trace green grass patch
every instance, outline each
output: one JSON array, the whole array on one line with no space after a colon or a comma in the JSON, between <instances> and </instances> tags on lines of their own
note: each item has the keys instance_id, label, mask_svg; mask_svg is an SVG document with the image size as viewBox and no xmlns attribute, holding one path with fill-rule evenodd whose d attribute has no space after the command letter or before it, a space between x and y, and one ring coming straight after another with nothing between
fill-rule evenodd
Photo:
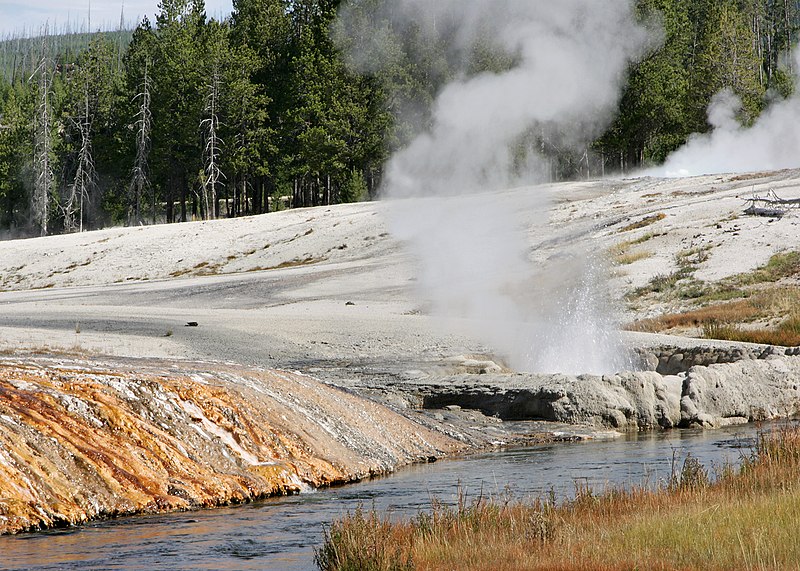
<instances>
[{"instance_id":1,"label":"green grass patch","mask_svg":"<svg viewBox=\"0 0 800 571\"><path fill-rule=\"evenodd\" d=\"M660 274L655 276L644 286L635 290L632 295L634 297L640 297L652 293L665 293L673 290L680 280L690 277L692 273L683 268L669 274Z\"/></svg>"},{"instance_id":2,"label":"green grass patch","mask_svg":"<svg viewBox=\"0 0 800 571\"><path fill-rule=\"evenodd\" d=\"M640 297L652 293L669 295L683 299L698 299L706 295L707 289L705 285L692 278L697 266L708 260L710 246L705 246L681 251L674 256L678 266L677 270L670 274L663 274L655 276L644 286L633 291L628 297L633 298Z\"/></svg>"},{"instance_id":3,"label":"green grass patch","mask_svg":"<svg viewBox=\"0 0 800 571\"><path fill-rule=\"evenodd\" d=\"M747 298L751 296L752 292L739 288L724 286L706 286L702 297L697 300L703 303L707 303L727 301Z\"/></svg>"},{"instance_id":4,"label":"green grass patch","mask_svg":"<svg viewBox=\"0 0 800 571\"><path fill-rule=\"evenodd\" d=\"M765 283L771 283L776 282L784 278L792 277L800 274L800 252L796 251L789 251L776 254L771 257L767 264L751 272L734 276L729 280L737 285L742 286Z\"/></svg>"},{"instance_id":5,"label":"green grass patch","mask_svg":"<svg viewBox=\"0 0 800 571\"><path fill-rule=\"evenodd\" d=\"M773 255L766 264L750 272L735 275L724 279L715 284L708 284L696 281L685 281L692 277L697 266L708 260L710 247L702 247L684 250L676 254L677 270L671 274L654 276L648 284L633 291L628 297L635 298L652 293L667 294L677 298L694 300L699 304L706 304L714 302L746 298L753 295L759 285L776 283L782 279L800 276L800 251L788 251Z\"/></svg>"}]
</instances>

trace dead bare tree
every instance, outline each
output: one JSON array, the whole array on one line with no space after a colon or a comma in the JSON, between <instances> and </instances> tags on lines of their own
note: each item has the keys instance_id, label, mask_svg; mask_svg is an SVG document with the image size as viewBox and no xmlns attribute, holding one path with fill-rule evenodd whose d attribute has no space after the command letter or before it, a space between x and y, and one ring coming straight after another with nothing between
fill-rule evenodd
<instances>
[{"instance_id":1,"label":"dead bare tree","mask_svg":"<svg viewBox=\"0 0 800 571\"><path fill-rule=\"evenodd\" d=\"M92 154L91 135L91 122L88 77L84 86L83 114L79 121L75 121L81 135L81 146L78 153L77 167L73 183L69 189L69 193L62 207L62 211L64 219L64 227L66 232L83 231L85 215L85 209L88 205L91 192L96 183L96 175L95 166Z\"/></svg>"},{"instance_id":2,"label":"dead bare tree","mask_svg":"<svg viewBox=\"0 0 800 571\"><path fill-rule=\"evenodd\" d=\"M139 92L134 96L134 101L138 103L138 110L135 117L136 133L136 155L132 173L128 219L130 225L142 223L141 202L145 192L149 190L151 194L152 223L156 224L156 214L155 193L150 184L148 173L148 165L151 142L152 123L150 82L148 66L146 62L143 79Z\"/></svg>"},{"instance_id":3,"label":"dead bare tree","mask_svg":"<svg viewBox=\"0 0 800 571\"><path fill-rule=\"evenodd\" d=\"M205 135L204 163L205 165L202 189L202 199L204 210L204 219L216 219L218 204L218 188L224 185L225 174L220 170L220 151L223 143L219 136L219 107L220 77L219 66L215 66L208 87L208 94L206 104L206 118L201 121L201 127L204 131Z\"/></svg>"},{"instance_id":4,"label":"dead bare tree","mask_svg":"<svg viewBox=\"0 0 800 571\"><path fill-rule=\"evenodd\" d=\"M49 53L48 36L48 29L46 25L42 35L41 51L39 63L29 81L38 75L38 97L35 120L34 137L34 155L33 159L34 175L34 180L31 209L34 224L38 227L41 235L47 235L51 196L54 180L53 168L51 160L52 149L51 130L52 113L50 102L53 66Z\"/></svg>"}]
</instances>

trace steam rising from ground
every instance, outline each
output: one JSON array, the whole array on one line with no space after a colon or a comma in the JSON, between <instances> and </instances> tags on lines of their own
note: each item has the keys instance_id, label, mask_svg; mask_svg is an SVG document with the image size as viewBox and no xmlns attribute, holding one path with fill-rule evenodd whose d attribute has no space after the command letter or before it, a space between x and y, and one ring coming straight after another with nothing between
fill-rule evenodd
<instances>
[{"instance_id":1,"label":"steam rising from ground","mask_svg":"<svg viewBox=\"0 0 800 571\"><path fill-rule=\"evenodd\" d=\"M788 99L777 101L767 108L750 128L742 127L736 117L741 105L740 99L730 90L724 90L714 97L707 112L712 131L706 134L693 135L683 147L669 156L662 167L650 170L647 174L672 177L750 171L766 171L800 167L800 90L796 89L795 94ZM800 64L800 51L795 55L796 65Z\"/></svg>"},{"instance_id":2,"label":"steam rising from ground","mask_svg":"<svg viewBox=\"0 0 800 571\"><path fill-rule=\"evenodd\" d=\"M549 266L531 267L529 227L546 224L546 197L535 188L526 194L497 192L514 186L542 181L543 162L536 137L545 128L559 131L562 144L584 145L602 132L614 115L628 63L642 53L649 43L645 30L635 23L630 1L562 0L556 2L541 0L386 0L384 16L400 29L412 20L431 32L444 22L457 27L453 49L467 55L480 31L514 58L515 64L509 71L462 77L444 87L435 100L430 126L389 161L384 194L397 200L392 230L410 244L420 263L420 286L439 314L470 324L472 331L508 358L512 367L532 371L576 373L601 373L625 367L611 321L601 308L598 284L602 281L594 259L587 252L566 253ZM355 61L371 61L365 54L355 54Z\"/></svg>"}]
</instances>

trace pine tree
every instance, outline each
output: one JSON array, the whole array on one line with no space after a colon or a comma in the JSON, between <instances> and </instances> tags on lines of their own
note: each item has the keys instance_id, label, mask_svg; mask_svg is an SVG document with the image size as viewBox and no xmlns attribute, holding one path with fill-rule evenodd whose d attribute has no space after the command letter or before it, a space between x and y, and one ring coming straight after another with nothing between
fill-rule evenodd
<instances>
[{"instance_id":1,"label":"pine tree","mask_svg":"<svg viewBox=\"0 0 800 571\"><path fill-rule=\"evenodd\" d=\"M229 123L235 127L235 146L230 156L235 165L233 175L235 179L235 212L259 214L269 209L268 195L286 192L283 185L292 183L288 167L291 162L293 131L288 122L289 112L293 108L298 87L294 80L292 61L295 55L294 31L292 25L289 0L234 0L231 21L231 45L237 54L238 68L233 79L238 89L228 92L239 101L231 107L236 118Z\"/></svg>"},{"instance_id":2,"label":"pine tree","mask_svg":"<svg viewBox=\"0 0 800 571\"><path fill-rule=\"evenodd\" d=\"M28 196L26 188L30 186L28 173L33 155L33 136L30 118L33 114L33 107L28 108L26 93L21 83L0 89L0 226L4 229L19 229L27 223Z\"/></svg>"},{"instance_id":3,"label":"pine tree","mask_svg":"<svg viewBox=\"0 0 800 571\"><path fill-rule=\"evenodd\" d=\"M734 0L728 0L710 5L701 37L701 49L694 77L695 97L705 102L710 101L712 96L725 88L730 88L742 99L743 122L748 123L754 120L762 110L764 90L759 81L759 62L756 48L757 42L750 24L746 16L738 7Z\"/></svg>"},{"instance_id":4,"label":"pine tree","mask_svg":"<svg viewBox=\"0 0 800 571\"><path fill-rule=\"evenodd\" d=\"M164 190L167 222L189 220L188 206L191 200L193 214L197 214L200 180L199 174L202 170L203 147L197 133L205 105L202 67L204 62L201 41L206 23L203 0L162 0L154 34L156 38L152 72L153 89L151 110L153 115L153 146L151 171ZM174 212L176 200L180 211Z\"/></svg>"}]
</instances>

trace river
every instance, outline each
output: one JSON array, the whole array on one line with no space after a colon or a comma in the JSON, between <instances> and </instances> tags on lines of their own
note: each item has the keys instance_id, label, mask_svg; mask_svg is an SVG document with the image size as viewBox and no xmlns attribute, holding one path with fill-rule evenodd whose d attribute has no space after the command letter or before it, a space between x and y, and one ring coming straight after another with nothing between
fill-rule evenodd
<instances>
[{"instance_id":1,"label":"river","mask_svg":"<svg viewBox=\"0 0 800 571\"><path fill-rule=\"evenodd\" d=\"M674 459L682 462L688 453L710 467L736 462L745 454L749 454L758 429L749 425L711 431L681 430L645 433L602 442L560 443L497 452L406 468L391 476L342 487L236 507L158 516L128 517L69 529L0 537L0 568L10 570L81 570L119 569L148 571L163 570L251 570L300 571L315 569L313 550L322 540L324 526L339 516L358 507L388 509L397 514L412 515L429 506L432 498L453 502L461 489L470 496L512 493L516 499L546 494L553 490L559 498L571 495L577 483L591 485L598 491L608 484L623 485L661 482L669 478Z\"/></svg>"}]
</instances>

